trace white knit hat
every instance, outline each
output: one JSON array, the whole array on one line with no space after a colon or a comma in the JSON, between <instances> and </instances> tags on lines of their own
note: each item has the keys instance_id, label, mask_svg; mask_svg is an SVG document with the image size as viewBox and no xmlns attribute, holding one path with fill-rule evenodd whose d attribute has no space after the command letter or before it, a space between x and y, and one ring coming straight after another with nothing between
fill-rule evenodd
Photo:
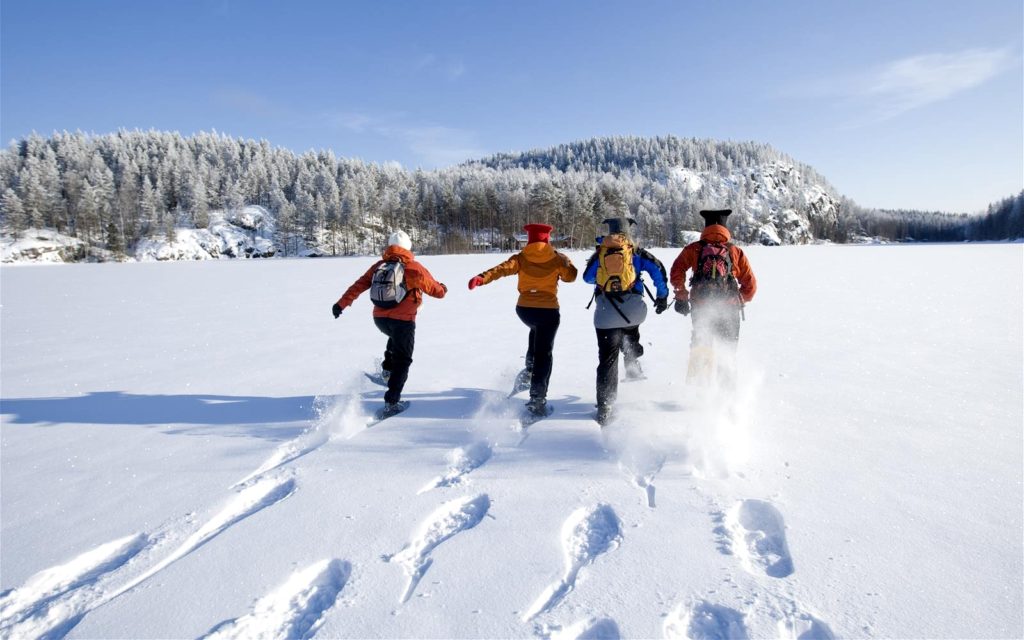
<instances>
[{"instance_id":1,"label":"white knit hat","mask_svg":"<svg viewBox=\"0 0 1024 640\"><path fill-rule=\"evenodd\" d=\"M407 250L411 250L412 244L411 239L407 233L402 230L397 230L389 236L388 244L389 246L396 245L401 247Z\"/></svg>"}]
</instances>

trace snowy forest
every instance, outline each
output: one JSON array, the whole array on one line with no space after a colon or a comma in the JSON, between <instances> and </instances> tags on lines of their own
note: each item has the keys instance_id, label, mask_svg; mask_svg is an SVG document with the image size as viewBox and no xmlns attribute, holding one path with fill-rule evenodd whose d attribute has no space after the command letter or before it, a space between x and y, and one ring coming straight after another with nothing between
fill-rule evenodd
<instances>
[{"instance_id":1,"label":"snowy forest","mask_svg":"<svg viewBox=\"0 0 1024 640\"><path fill-rule=\"evenodd\" d=\"M246 249L245 256L376 254L386 235L397 226L410 231L419 253L453 253L513 248L525 221L553 223L561 243L572 248L591 244L604 217L626 213L637 220L643 242L651 246L680 246L686 232L701 229L700 208L732 208L731 228L739 241L766 244L801 244L816 241L852 242L866 239L932 241L995 240L1024 237L1024 191L976 215L864 209L839 194L816 171L765 144L702 139L618 137L593 139L525 153L501 154L430 172L337 157L327 150L297 154L264 141L238 139L214 132L185 137L178 133L135 130L105 135L59 132L47 139L33 134L0 152L0 230L10 239L30 230L49 230L76 240L74 259L121 259L134 256L149 242L173 243L188 230L212 230L226 219L252 237L264 240L261 250ZM259 205L263 215L234 216L248 205Z\"/></svg>"}]
</instances>

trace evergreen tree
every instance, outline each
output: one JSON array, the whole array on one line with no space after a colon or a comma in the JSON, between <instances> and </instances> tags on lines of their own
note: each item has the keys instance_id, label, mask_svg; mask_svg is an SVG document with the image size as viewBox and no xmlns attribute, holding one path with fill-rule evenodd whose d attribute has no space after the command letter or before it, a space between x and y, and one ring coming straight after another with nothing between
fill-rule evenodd
<instances>
[{"instance_id":1,"label":"evergreen tree","mask_svg":"<svg viewBox=\"0 0 1024 640\"><path fill-rule=\"evenodd\" d=\"M16 238L28 227L28 221L20 199L15 191L11 188L7 188L0 199L0 213L3 217L3 227L10 230Z\"/></svg>"}]
</instances>

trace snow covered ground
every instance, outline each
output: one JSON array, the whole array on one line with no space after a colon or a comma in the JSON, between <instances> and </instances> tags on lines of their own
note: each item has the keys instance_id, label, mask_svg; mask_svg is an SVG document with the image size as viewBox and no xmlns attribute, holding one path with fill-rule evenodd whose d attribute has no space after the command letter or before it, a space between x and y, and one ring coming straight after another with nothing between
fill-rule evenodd
<instances>
[{"instance_id":1,"label":"snow covered ground","mask_svg":"<svg viewBox=\"0 0 1024 640\"><path fill-rule=\"evenodd\" d=\"M620 385L621 420L602 431L592 420L596 355L586 284L565 285L550 393L556 414L521 433L513 428L516 405L504 399L525 349L526 331L514 315L514 281L509 278L470 292L465 282L503 255L423 257L422 262L451 289L446 300L428 299L420 314L406 413L366 430L365 417L381 403L382 391L363 377L384 348L365 297L336 321L329 306L371 261L365 258L3 267L2 272L2 441L0 445L0 632L4 637L141 638L230 637L789 637L1022 637L1022 590L1023 250L1017 245L749 247L761 288L743 326L739 396L733 404L683 384L691 322L672 312L650 316L642 329L648 380ZM668 264L678 250L655 251Z\"/></svg>"}]
</instances>

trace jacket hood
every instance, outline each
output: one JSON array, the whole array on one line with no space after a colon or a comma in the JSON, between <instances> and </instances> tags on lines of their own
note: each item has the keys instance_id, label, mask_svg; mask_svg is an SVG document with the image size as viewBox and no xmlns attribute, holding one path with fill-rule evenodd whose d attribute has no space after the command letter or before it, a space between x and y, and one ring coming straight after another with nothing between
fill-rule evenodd
<instances>
[{"instance_id":1,"label":"jacket hood","mask_svg":"<svg viewBox=\"0 0 1024 640\"><path fill-rule=\"evenodd\" d=\"M414 259L414 254L409 250L396 245L389 245L382 254L382 258L387 261L396 258L404 263L408 263Z\"/></svg>"},{"instance_id":2,"label":"jacket hood","mask_svg":"<svg viewBox=\"0 0 1024 640\"><path fill-rule=\"evenodd\" d=\"M722 225L715 224L705 227L701 234L701 240L717 243L725 243L731 241L731 234L727 228Z\"/></svg>"},{"instance_id":3,"label":"jacket hood","mask_svg":"<svg viewBox=\"0 0 1024 640\"><path fill-rule=\"evenodd\" d=\"M521 253L529 262L536 263L543 263L552 259L555 255L555 250L548 242L536 242L527 244L524 248Z\"/></svg>"}]
</instances>

